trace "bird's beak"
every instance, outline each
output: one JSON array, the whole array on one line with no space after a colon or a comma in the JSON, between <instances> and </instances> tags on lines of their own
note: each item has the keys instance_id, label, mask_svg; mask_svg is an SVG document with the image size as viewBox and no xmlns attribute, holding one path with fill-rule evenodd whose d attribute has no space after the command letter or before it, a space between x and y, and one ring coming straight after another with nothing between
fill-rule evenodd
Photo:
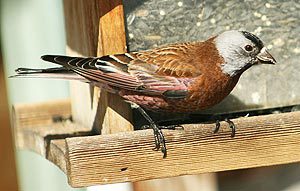
<instances>
[{"instance_id":1,"label":"bird's beak","mask_svg":"<svg viewBox=\"0 0 300 191\"><path fill-rule=\"evenodd\" d=\"M259 63L264 64L276 64L276 61L271 54L267 51L266 47L263 47L258 55L256 56L259 62Z\"/></svg>"}]
</instances>

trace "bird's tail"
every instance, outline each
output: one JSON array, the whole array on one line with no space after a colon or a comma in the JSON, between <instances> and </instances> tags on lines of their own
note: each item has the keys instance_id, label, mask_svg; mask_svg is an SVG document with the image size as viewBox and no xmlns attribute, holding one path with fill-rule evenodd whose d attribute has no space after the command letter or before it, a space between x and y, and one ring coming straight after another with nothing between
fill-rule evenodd
<instances>
[{"instance_id":1,"label":"bird's tail","mask_svg":"<svg viewBox=\"0 0 300 191\"><path fill-rule=\"evenodd\" d=\"M60 79L75 80L86 81L84 78L69 70L63 67L57 67L53 68L40 69L22 68L15 69L16 75L10 76L10 78L45 78Z\"/></svg>"},{"instance_id":2,"label":"bird's tail","mask_svg":"<svg viewBox=\"0 0 300 191\"><path fill-rule=\"evenodd\" d=\"M141 82L137 81L136 77L130 75L128 71L128 63L133 60L132 56L120 55L107 56L99 57L75 57L55 55L45 55L41 57L42 60L54 63L60 65L59 67L43 69L20 68L16 70L16 75L11 77L49 78L73 80L77 80L94 84L105 87L114 88L122 88L130 90L135 90L141 86Z\"/></svg>"}]
</instances>

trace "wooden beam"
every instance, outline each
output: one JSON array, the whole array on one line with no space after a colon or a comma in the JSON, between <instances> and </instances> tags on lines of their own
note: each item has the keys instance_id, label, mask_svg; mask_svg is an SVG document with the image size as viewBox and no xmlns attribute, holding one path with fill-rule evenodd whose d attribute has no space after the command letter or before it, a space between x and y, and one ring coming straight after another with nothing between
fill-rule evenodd
<instances>
[{"instance_id":1,"label":"wooden beam","mask_svg":"<svg viewBox=\"0 0 300 191\"><path fill-rule=\"evenodd\" d=\"M64 100L60 100L50 101L37 103L31 104L33 103L27 104L15 104L13 107L13 118L14 126L22 129L23 128L30 128L33 126L44 126L51 125L56 122L54 121L60 117L62 119L67 119L71 117L71 109L70 100L68 99L62 99Z\"/></svg>"},{"instance_id":2,"label":"wooden beam","mask_svg":"<svg viewBox=\"0 0 300 191\"><path fill-rule=\"evenodd\" d=\"M125 26L123 6L122 0L99 0L99 9L100 15L99 26L98 45L97 56L100 56L112 54L118 54L126 52L126 43ZM132 122L131 109L129 104L124 102L119 96L102 91L101 90L100 99L97 100L102 104L99 104L98 110L97 121L98 127L95 128L100 128L102 134L108 134L126 131L132 131L133 127L131 123ZM95 93L99 94L99 88L95 88Z\"/></svg>"},{"instance_id":3,"label":"wooden beam","mask_svg":"<svg viewBox=\"0 0 300 191\"><path fill-rule=\"evenodd\" d=\"M237 133L235 138L230 138L230 131L226 123L222 123L220 133L212 134L215 124L194 124L184 125L184 130L170 131L163 131L167 142L168 155L166 159L162 159L162 153L152 150L153 146L153 134L152 130L147 130L89 137L81 137L67 138L66 141L67 146L68 172L70 184L75 187L79 187L96 184L104 184L129 181L131 182L143 180L177 176L181 175L223 171L230 170L275 165L296 162L300 162L300 112L295 112L291 113L287 113L237 119L233 120L237 127Z\"/></svg>"},{"instance_id":4,"label":"wooden beam","mask_svg":"<svg viewBox=\"0 0 300 191\"><path fill-rule=\"evenodd\" d=\"M79 56L101 56L111 54L123 53L126 52L126 43L124 21L124 16L122 0L93 0L89 1L79 0L65 0L64 3L65 18L67 37L67 54ZM96 128L101 134L113 133L133 130L130 107L127 103L123 102L119 96L113 95L96 88L90 92L90 87L86 84L78 82L72 82L71 87L72 113L75 121L85 126Z\"/></svg>"}]
</instances>

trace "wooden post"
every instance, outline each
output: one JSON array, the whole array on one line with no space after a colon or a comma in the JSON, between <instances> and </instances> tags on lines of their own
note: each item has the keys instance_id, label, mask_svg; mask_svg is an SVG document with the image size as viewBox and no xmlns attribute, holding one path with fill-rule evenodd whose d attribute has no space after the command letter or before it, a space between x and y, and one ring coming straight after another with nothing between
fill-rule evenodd
<instances>
[{"instance_id":1,"label":"wooden post","mask_svg":"<svg viewBox=\"0 0 300 191\"><path fill-rule=\"evenodd\" d=\"M122 1L118 0L111 1L109 0L93 0L89 1L79 0L65 0L64 3L65 18L67 38L67 54L81 56L101 56L111 54L124 53L126 50L126 43L124 23L124 17ZM132 130L134 128L131 124L131 113L130 106L126 103L118 96L102 91L98 88L91 89L89 85L78 82L72 82L71 84L72 114L75 121L84 125L95 129L102 134L112 133Z\"/></svg>"},{"instance_id":2,"label":"wooden post","mask_svg":"<svg viewBox=\"0 0 300 191\"><path fill-rule=\"evenodd\" d=\"M0 190L9 190L14 191L18 190L17 178L16 171L15 161L14 148L13 140L10 126L10 122L8 105L7 101L6 88L3 69L2 58L0 54L0 123L1 121L0 130L0 167L1 171L0 176Z\"/></svg>"}]
</instances>

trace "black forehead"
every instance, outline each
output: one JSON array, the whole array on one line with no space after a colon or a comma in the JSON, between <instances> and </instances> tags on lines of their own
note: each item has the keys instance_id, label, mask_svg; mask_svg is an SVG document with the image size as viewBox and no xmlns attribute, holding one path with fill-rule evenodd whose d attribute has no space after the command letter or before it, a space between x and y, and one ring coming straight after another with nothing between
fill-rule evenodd
<instances>
[{"instance_id":1,"label":"black forehead","mask_svg":"<svg viewBox=\"0 0 300 191\"><path fill-rule=\"evenodd\" d=\"M253 43L260 49L262 49L264 46L263 42L256 36L253 34L246 31L241 31L243 35Z\"/></svg>"}]
</instances>

